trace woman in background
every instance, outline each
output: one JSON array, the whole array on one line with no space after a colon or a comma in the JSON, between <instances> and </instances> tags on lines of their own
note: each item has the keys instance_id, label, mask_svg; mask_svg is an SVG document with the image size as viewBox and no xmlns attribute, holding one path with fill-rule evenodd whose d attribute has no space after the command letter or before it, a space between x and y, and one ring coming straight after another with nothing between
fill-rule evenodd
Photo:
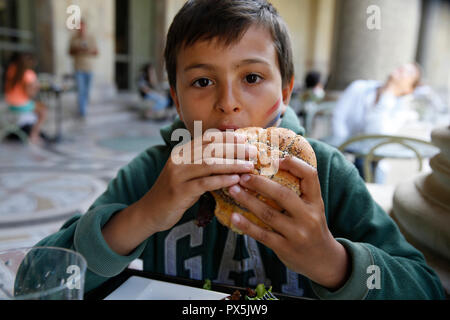
<instances>
[{"instance_id":1,"label":"woman in background","mask_svg":"<svg viewBox=\"0 0 450 320\"><path fill-rule=\"evenodd\" d=\"M36 74L33 70L34 64L34 60L31 54L15 54L12 59L6 71L5 88L5 98L10 110L18 115L17 123L29 136L31 144L43 144L43 140L40 134L40 129L42 125L47 117L47 107L42 103L34 100L39 90L39 85Z\"/></svg>"}]
</instances>

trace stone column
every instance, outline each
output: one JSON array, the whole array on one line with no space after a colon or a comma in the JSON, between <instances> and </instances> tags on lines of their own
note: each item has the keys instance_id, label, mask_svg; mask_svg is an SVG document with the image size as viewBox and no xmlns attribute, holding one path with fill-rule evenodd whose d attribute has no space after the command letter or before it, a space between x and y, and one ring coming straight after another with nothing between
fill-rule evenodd
<instances>
[{"instance_id":1,"label":"stone column","mask_svg":"<svg viewBox=\"0 0 450 320\"><path fill-rule=\"evenodd\" d=\"M401 64L415 60L420 22L421 0L342 0L337 3L334 47L332 61L332 71L330 81L330 89L344 89L353 81L359 79L373 79L383 81L394 68Z\"/></svg>"},{"instance_id":2,"label":"stone column","mask_svg":"<svg viewBox=\"0 0 450 320\"><path fill-rule=\"evenodd\" d=\"M440 153L433 157L429 162L433 173L420 175L410 181L406 181L398 186L395 191L393 201L393 216L408 241L420 250L425 256L429 265L433 267L439 275L448 294L450 291L450 126L433 130L432 135L432 143L440 149Z\"/></svg>"},{"instance_id":3,"label":"stone column","mask_svg":"<svg viewBox=\"0 0 450 320\"><path fill-rule=\"evenodd\" d=\"M34 3L35 9L36 29L35 33L38 40L36 43L37 46L36 51L36 56L39 63L39 71L49 73L54 73L54 59L55 53L53 49L54 48L53 37L53 26L52 11L53 9L51 3L47 0L36 0Z\"/></svg>"},{"instance_id":4,"label":"stone column","mask_svg":"<svg viewBox=\"0 0 450 320\"><path fill-rule=\"evenodd\" d=\"M310 60L306 64L308 71L312 69L321 72L322 76L322 81L325 82L330 72L330 60L332 56L333 42L333 36L335 20L335 8L338 1L332 0L314 0L316 7L316 18L310 32L313 38L311 42Z\"/></svg>"},{"instance_id":5,"label":"stone column","mask_svg":"<svg viewBox=\"0 0 450 320\"><path fill-rule=\"evenodd\" d=\"M166 29L167 19L166 15L167 7L167 1L156 1L153 6L154 10L154 25L153 39L154 41L152 49L152 54L155 60L158 78L162 80L167 80L167 74L165 70L164 56L164 52L166 41L166 35L167 31Z\"/></svg>"},{"instance_id":6,"label":"stone column","mask_svg":"<svg viewBox=\"0 0 450 320\"><path fill-rule=\"evenodd\" d=\"M424 2L423 14L420 31L420 38L418 47L417 58L423 69L423 79L426 84L430 85L436 90L444 94L449 94L450 86L450 78L448 70L450 70L450 60L449 56L450 48L450 38L449 34L450 26L450 1L440 0L428 0Z\"/></svg>"},{"instance_id":7,"label":"stone column","mask_svg":"<svg viewBox=\"0 0 450 320\"><path fill-rule=\"evenodd\" d=\"M152 26L154 23L152 13L153 15L153 3L149 1L131 0L127 2L130 10L129 17L129 54L129 90L133 92L137 92L137 83L136 79L138 79L143 65L149 63L153 58L151 53L152 41L153 41Z\"/></svg>"}]
</instances>

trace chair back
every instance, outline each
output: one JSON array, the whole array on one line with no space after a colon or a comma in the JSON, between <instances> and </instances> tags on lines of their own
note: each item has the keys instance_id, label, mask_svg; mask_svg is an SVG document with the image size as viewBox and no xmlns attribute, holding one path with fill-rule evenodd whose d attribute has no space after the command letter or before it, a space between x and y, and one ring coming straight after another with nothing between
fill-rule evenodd
<instances>
[{"instance_id":1,"label":"chair back","mask_svg":"<svg viewBox=\"0 0 450 320\"><path fill-rule=\"evenodd\" d=\"M12 134L17 136L23 143L28 144L28 136L20 127L17 123L19 119L19 114L14 112L9 111L6 105L0 104L0 142L2 142L8 135Z\"/></svg>"},{"instance_id":2,"label":"chair back","mask_svg":"<svg viewBox=\"0 0 450 320\"><path fill-rule=\"evenodd\" d=\"M418 170L421 171L423 167L423 159L431 157L439 151L431 142L416 138L404 136L386 135L359 135L349 139L339 146L338 149L342 152L348 152L364 158L364 162L363 169L366 182L373 183L373 175L371 162L387 158L406 159L415 157L418 161ZM385 152L377 152L382 147L388 145L394 145L401 146L403 150L397 149L386 150ZM357 150L351 150L350 146L355 144L358 143L359 147Z\"/></svg>"},{"instance_id":3,"label":"chair back","mask_svg":"<svg viewBox=\"0 0 450 320\"><path fill-rule=\"evenodd\" d=\"M328 117L330 120L337 101L323 101L319 102L311 101L306 103L304 108L306 112L305 122L304 126L305 126L306 135L311 136L314 128L314 121L316 116L321 115Z\"/></svg>"}]
</instances>

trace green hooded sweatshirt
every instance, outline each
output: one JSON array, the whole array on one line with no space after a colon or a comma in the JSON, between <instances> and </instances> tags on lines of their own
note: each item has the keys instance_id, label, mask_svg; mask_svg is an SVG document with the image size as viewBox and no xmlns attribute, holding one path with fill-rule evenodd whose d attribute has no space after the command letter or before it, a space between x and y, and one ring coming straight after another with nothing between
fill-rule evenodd
<instances>
[{"instance_id":1,"label":"green hooded sweatshirt","mask_svg":"<svg viewBox=\"0 0 450 320\"><path fill-rule=\"evenodd\" d=\"M70 248L82 254L86 258L88 266L85 288L86 292L97 287L108 279L120 273L136 258L143 259L143 270L194 279L210 279L214 282L249 287L262 283L273 286L273 291L293 295L324 299L444 299L444 292L438 276L426 263L422 254L406 241L394 222L372 198L354 166L335 148L316 140L308 139L314 150L317 158L317 167L328 226L333 235L347 250L351 258L351 269L349 278L339 290L332 291L285 267L273 251L246 235L238 235L220 224L215 218L204 228L195 225L199 202L187 210L179 222L169 230L152 235L127 256L119 255L109 248L102 235L101 229L112 216L142 198L152 187L178 141L171 141L172 132L178 128L186 128L179 119L160 130L166 144L152 147L143 152L119 171L117 175L109 184L106 191L97 199L85 214L74 216L66 222L58 232L43 239L36 245ZM287 108L280 126L290 129L299 134L305 134L292 108Z\"/></svg>"}]
</instances>

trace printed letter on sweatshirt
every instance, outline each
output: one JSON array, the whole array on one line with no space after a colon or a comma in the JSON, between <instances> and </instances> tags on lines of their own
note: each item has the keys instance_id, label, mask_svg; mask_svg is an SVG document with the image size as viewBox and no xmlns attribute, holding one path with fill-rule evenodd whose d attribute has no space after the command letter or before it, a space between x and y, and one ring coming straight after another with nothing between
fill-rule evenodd
<instances>
[{"instance_id":1,"label":"printed letter on sweatshirt","mask_svg":"<svg viewBox=\"0 0 450 320\"><path fill-rule=\"evenodd\" d=\"M194 221L189 221L187 223L174 227L167 236L165 240L165 273L173 276L177 275L177 241L187 236L190 236L190 246L194 247L202 245L203 233L203 229L197 227ZM202 263L201 256L195 256L184 261L185 268L189 270L191 279L202 279Z\"/></svg>"}]
</instances>

